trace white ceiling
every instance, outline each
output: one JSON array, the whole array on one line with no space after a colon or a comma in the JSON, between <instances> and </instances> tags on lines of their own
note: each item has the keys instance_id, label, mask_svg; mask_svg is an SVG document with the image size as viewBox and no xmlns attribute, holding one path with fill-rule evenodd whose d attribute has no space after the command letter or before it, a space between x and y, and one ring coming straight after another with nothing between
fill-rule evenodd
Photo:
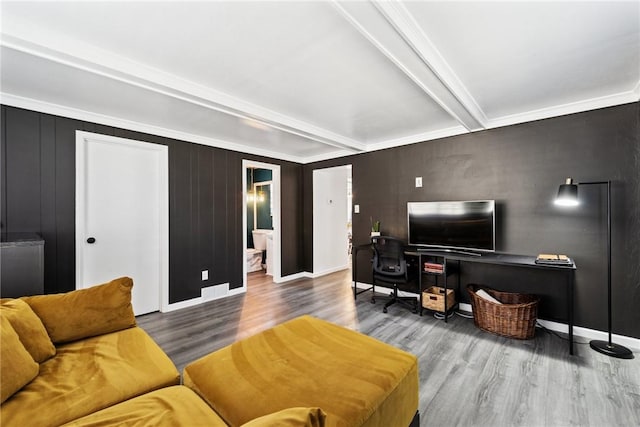
<instances>
[{"instance_id":1,"label":"white ceiling","mask_svg":"<svg viewBox=\"0 0 640 427\"><path fill-rule=\"evenodd\" d=\"M189 141L303 163L636 101L640 100L640 1L562 2L344 2L322 1L290 2L13 2L1 1L0 103Z\"/></svg>"}]
</instances>

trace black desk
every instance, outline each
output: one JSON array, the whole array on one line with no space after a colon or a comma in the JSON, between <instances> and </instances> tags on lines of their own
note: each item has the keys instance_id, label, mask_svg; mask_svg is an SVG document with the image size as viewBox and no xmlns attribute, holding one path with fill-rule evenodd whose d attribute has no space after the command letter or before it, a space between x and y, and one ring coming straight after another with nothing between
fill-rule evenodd
<instances>
[{"instance_id":1,"label":"black desk","mask_svg":"<svg viewBox=\"0 0 640 427\"><path fill-rule=\"evenodd\" d=\"M510 266L519 268L536 269L561 274L565 276L565 280L567 296L567 318L569 333L569 350L571 355L573 355L573 340L574 310L573 305L574 293L575 273L576 267L574 263L567 265L548 265L535 263L536 256L532 256L498 253L484 253L480 256L467 255L462 253L443 251L432 251L418 250L415 248L407 248L404 254L417 257L420 271L419 277L421 306L422 306L422 275L423 257L427 256L432 257L440 257L448 261L457 261L458 265L458 292L460 292L460 263L464 262L469 263L480 263L494 265ZM536 294L536 289L530 287L520 291ZM444 283L445 293L447 288L446 271L445 274ZM445 313L447 308L445 304ZM446 322L447 316L444 317Z\"/></svg>"},{"instance_id":2,"label":"black desk","mask_svg":"<svg viewBox=\"0 0 640 427\"><path fill-rule=\"evenodd\" d=\"M364 244L356 245L352 246L352 271L353 285L354 299L356 299L358 294L371 290L373 290L373 286L365 289L358 290L356 284L357 286L357 256L358 252L362 250L366 250L373 251L372 244L368 243Z\"/></svg>"}]
</instances>

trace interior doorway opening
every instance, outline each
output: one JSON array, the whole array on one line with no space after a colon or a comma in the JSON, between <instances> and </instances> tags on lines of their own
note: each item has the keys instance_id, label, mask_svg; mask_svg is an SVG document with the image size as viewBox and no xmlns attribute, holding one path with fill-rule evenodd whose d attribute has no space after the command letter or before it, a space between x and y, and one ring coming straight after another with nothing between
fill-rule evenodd
<instances>
[{"instance_id":1,"label":"interior doorway opening","mask_svg":"<svg viewBox=\"0 0 640 427\"><path fill-rule=\"evenodd\" d=\"M351 264L350 259L352 230L351 225L352 195L351 197L352 169L351 165L313 170L313 273L314 277L349 268Z\"/></svg>"},{"instance_id":2,"label":"interior doorway opening","mask_svg":"<svg viewBox=\"0 0 640 427\"><path fill-rule=\"evenodd\" d=\"M261 274L271 277L272 281L277 283L281 281L281 244L280 215L280 167L276 165L247 160L243 160L243 247L244 251L243 274L243 287L246 291L248 274Z\"/></svg>"}]
</instances>

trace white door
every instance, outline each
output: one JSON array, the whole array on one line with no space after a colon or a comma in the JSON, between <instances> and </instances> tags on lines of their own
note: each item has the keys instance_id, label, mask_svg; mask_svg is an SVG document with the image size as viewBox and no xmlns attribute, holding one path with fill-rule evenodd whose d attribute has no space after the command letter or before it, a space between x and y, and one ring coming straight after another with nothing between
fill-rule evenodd
<instances>
[{"instance_id":1,"label":"white door","mask_svg":"<svg viewBox=\"0 0 640 427\"><path fill-rule=\"evenodd\" d=\"M167 165L168 149L164 146L77 131L76 149L76 289L103 283L121 276L130 276L134 282L132 303L136 316L161 309L162 293L167 290L168 272L168 199Z\"/></svg>"},{"instance_id":2,"label":"white door","mask_svg":"<svg viewBox=\"0 0 640 427\"><path fill-rule=\"evenodd\" d=\"M348 179L351 172L349 166L313 170L313 276L325 274L349 268L348 241Z\"/></svg>"}]
</instances>

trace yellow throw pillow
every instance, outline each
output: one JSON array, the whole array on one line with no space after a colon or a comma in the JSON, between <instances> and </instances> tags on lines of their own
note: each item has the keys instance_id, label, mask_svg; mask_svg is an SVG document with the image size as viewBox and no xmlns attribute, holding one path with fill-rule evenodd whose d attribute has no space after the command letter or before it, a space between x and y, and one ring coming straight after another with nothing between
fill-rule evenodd
<instances>
[{"instance_id":1,"label":"yellow throw pillow","mask_svg":"<svg viewBox=\"0 0 640 427\"><path fill-rule=\"evenodd\" d=\"M101 335L135 326L136 322L131 303L131 292L133 285L132 278L122 277L101 285L60 294L32 296L22 298L27 302L42 321L51 339L55 344L73 341L89 337Z\"/></svg>"},{"instance_id":2,"label":"yellow throw pillow","mask_svg":"<svg viewBox=\"0 0 640 427\"><path fill-rule=\"evenodd\" d=\"M42 322L27 303L20 299L2 299L0 302L0 316L6 318L14 329L25 348L36 362L41 363L56 355L56 350Z\"/></svg>"},{"instance_id":3,"label":"yellow throw pillow","mask_svg":"<svg viewBox=\"0 0 640 427\"><path fill-rule=\"evenodd\" d=\"M36 377L39 371L39 366L33 359L21 342L18 335L9 322L5 317L0 317L0 403L4 402L10 397Z\"/></svg>"},{"instance_id":4,"label":"yellow throw pillow","mask_svg":"<svg viewBox=\"0 0 640 427\"><path fill-rule=\"evenodd\" d=\"M324 427L326 415L320 408L315 408L296 407L289 408L270 414L252 420L242 425L242 427L269 427L273 426L284 427Z\"/></svg>"}]
</instances>

